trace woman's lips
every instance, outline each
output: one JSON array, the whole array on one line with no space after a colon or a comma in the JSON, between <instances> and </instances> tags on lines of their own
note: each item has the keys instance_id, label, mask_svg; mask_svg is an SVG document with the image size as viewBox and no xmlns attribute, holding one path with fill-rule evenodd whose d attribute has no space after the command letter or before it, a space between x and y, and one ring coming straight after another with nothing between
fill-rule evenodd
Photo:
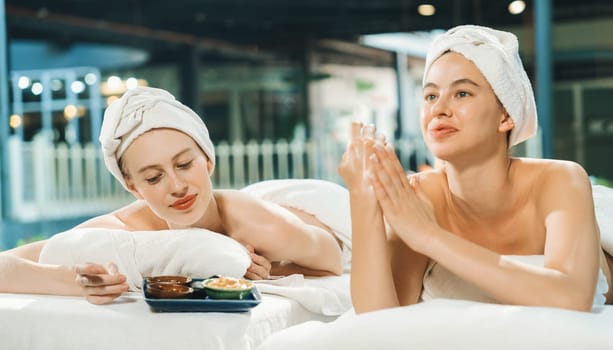
<instances>
[{"instance_id":1,"label":"woman's lips","mask_svg":"<svg viewBox=\"0 0 613 350\"><path fill-rule=\"evenodd\" d=\"M429 130L429 134L433 137L438 138L444 137L456 132L457 130L456 128L443 126L439 127L433 128Z\"/></svg>"},{"instance_id":2,"label":"woman's lips","mask_svg":"<svg viewBox=\"0 0 613 350\"><path fill-rule=\"evenodd\" d=\"M189 195L178 200L174 202L171 206L173 208L179 210L184 210L190 208L194 203L197 196L197 195L193 194L195 195Z\"/></svg>"}]
</instances>

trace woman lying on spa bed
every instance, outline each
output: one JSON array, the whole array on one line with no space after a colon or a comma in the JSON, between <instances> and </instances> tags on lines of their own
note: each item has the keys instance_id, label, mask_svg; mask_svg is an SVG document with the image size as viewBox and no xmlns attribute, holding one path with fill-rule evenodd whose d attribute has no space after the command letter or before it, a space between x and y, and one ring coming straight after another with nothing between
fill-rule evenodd
<instances>
[{"instance_id":1,"label":"woman lying on spa bed","mask_svg":"<svg viewBox=\"0 0 613 350\"><path fill-rule=\"evenodd\" d=\"M513 34L476 26L460 26L437 38L429 49L423 78L422 133L428 148L444 164L438 169L406 176L393 150L372 126L352 125L352 138L338 170L350 191L353 234L351 284L352 300L357 313L409 304L435 297L457 298L508 304L548 306L587 311L595 303L611 302L613 294L606 286L612 282L609 264L600 246L598 226L596 222L590 182L584 169L574 162L510 157L510 148L534 135L538 126L532 89L519 57L517 39ZM390 229L386 235L386 223Z\"/></svg>"},{"instance_id":2,"label":"woman lying on spa bed","mask_svg":"<svg viewBox=\"0 0 613 350\"><path fill-rule=\"evenodd\" d=\"M259 199L238 190L213 190L210 177L215 165L214 149L206 127L201 118L166 91L152 88L138 88L129 91L106 109L100 137L106 166L122 185L136 197L137 201L112 213L94 218L78 226L117 229L129 231L146 231L193 227L203 228L230 236L249 248L253 262L244 276L251 279L267 278L269 274L282 275L293 273L312 275L337 275L343 272L340 244L331 229L307 213ZM83 295L92 303L101 304L110 302L129 289L125 276L117 272L113 263L106 266L91 264L72 266L41 265L38 261L45 240L0 253L0 292L69 295Z\"/></svg>"}]
</instances>

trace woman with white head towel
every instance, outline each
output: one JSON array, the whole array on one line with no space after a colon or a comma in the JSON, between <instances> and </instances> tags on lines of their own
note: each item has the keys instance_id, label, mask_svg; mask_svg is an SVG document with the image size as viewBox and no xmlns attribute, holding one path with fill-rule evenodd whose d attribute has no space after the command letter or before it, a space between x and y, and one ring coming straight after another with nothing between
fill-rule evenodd
<instances>
[{"instance_id":1,"label":"woman with white head towel","mask_svg":"<svg viewBox=\"0 0 613 350\"><path fill-rule=\"evenodd\" d=\"M443 163L438 169L406 176L391 146L370 126L352 125L352 136L339 170L349 189L352 215L353 253L351 283L353 303L357 313L410 304L433 298L454 298L510 304L548 306L589 311L594 303L601 304L612 299L607 283L611 283L610 269L600 244L598 226L595 218L591 184L584 169L575 162L511 157L509 149L537 133L537 118L533 92L519 56L517 38L513 34L481 26L465 25L450 29L434 41L428 52L423 79L423 102L420 120L424 139L429 149Z\"/></svg>"},{"instance_id":2,"label":"woman with white head towel","mask_svg":"<svg viewBox=\"0 0 613 350\"><path fill-rule=\"evenodd\" d=\"M129 231L152 231L193 227L205 229L229 236L250 248L252 263L244 276L251 279L267 278L269 274L282 275L301 273L308 275L335 275L343 272L343 257L350 247L350 237L341 233L351 232L329 214L318 209L327 207L318 202L334 197L347 204L347 191L336 184L313 180L297 183L290 180L258 183L243 190L214 190L210 178L215 166L215 152L206 127L199 116L164 90L140 86L127 92L109 106L105 112L100 138L105 163L108 169L123 186L138 199L134 202L114 212L91 219L76 228L100 228ZM112 264L106 266L90 263L68 266L41 264L39 260L46 241L41 241L0 253L0 292L69 295L83 295L91 302L101 304L110 302L127 290L126 276ZM347 220L350 212L346 204Z\"/></svg>"}]
</instances>

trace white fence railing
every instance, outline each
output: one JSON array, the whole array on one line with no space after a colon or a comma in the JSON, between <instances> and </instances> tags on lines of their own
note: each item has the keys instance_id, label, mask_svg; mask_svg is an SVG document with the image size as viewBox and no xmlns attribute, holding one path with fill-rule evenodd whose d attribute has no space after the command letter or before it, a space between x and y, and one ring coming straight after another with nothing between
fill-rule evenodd
<instances>
[{"instance_id":1,"label":"white fence railing","mask_svg":"<svg viewBox=\"0 0 613 350\"><path fill-rule=\"evenodd\" d=\"M134 199L109 173L105 167L98 148L93 144L80 145L52 144L42 137L26 143L14 137L9 142L12 213L13 219L26 222L44 219L53 219L93 215L114 210ZM290 142L279 140L274 142L270 141L227 144L223 142L216 145L216 166L212 180L215 188L240 188L248 184L263 180L287 178L315 178L341 182L336 170L345 147L332 140L322 141ZM401 160L406 164L414 149L410 141L402 141L396 142Z\"/></svg>"}]
</instances>

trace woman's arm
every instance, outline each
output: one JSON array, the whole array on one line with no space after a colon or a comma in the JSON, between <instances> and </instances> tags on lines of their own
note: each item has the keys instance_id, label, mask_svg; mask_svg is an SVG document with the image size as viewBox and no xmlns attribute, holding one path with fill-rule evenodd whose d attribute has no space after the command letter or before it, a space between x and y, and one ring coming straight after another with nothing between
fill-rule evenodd
<instances>
[{"instance_id":1,"label":"woman's arm","mask_svg":"<svg viewBox=\"0 0 613 350\"><path fill-rule=\"evenodd\" d=\"M38 262L41 251L47 241L38 241L0 253L0 292L8 293L61 295L72 296L83 296L89 301L95 304L102 304L110 302L128 290L125 276L117 273L113 263L106 267L91 263L74 266L67 266L44 264Z\"/></svg>"},{"instance_id":2,"label":"woman's arm","mask_svg":"<svg viewBox=\"0 0 613 350\"><path fill-rule=\"evenodd\" d=\"M546 228L545 255L545 267L537 267L509 260L494 252L440 228L424 201L419 199L421 190L418 180L407 188L390 177L383 176L375 187L386 217L402 239L414 250L433 259L455 274L481 288L501 303L527 305L550 306L590 311L598 272L599 242L589 179L581 167L571 162L553 163L535 194L542 200L537 205Z\"/></svg>"},{"instance_id":3,"label":"woman's arm","mask_svg":"<svg viewBox=\"0 0 613 350\"><path fill-rule=\"evenodd\" d=\"M457 275L475 284L503 303L542 306L550 306L585 311L591 310L595 289L599 264L599 240L589 179L581 167L573 163L566 162L552 167L548 172L539 191L535 194L541 198L538 208L545 219L546 234L544 267L537 267L509 260L495 253L442 230L433 235L430 243L417 249L436 260Z\"/></svg>"},{"instance_id":4,"label":"woman's arm","mask_svg":"<svg viewBox=\"0 0 613 350\"><path fill-rule=\"evenodd\" d=\"M333 235L322 228L306 223L290 211L274 203L259 199L245 193L234 190L219 191L218 204L223 208L226 230L228 235L245 245L252 246L256 252L272 262L289 261L308 270L318 270L317 274L338 275L342 274L342 261L340 247ZM280 270L273 269L272 274L280 273Z\"/></svg>"},{"instance_id":5,"label":"woman's arm","mask_svg":"<svg viewBox=\"0 0 613 350\"><path fill-rule=\"evenodd\" d=\"M345 182L350 194L350 201L352 232L352 250L351 289L352 301L356 312L360 313L399 305L399 299L397 293L391 266L391 258L382 212L376 200L375 194L370 182L370 171L368 158L372 153L372 148L375 143L373 126L362 127L362 123L352 123L351 130L351 138L339 167L339 173Z\"/></svg>"},{"instance_id":6,"label":"woman's arm","mask_svg":"<svg viewBox=\"0 0 613 350\"><path fill-rule=\"evenodd\" d=\"M0 292L15 293L51 294L60 295L80 295L80 290L75 282L76 274L73 268L62 266L46 265L37 263L41 251L46 241L38 241L0 253Z\"/></svg>"},{"instance_id":7,"label":"woman's arm","mask_svg":"<svg viewBox=\"0 0 613 350\"><path fill-rule=\"evenodd\" d=\"M402 306L414 304L418 302L420 298L423 286L423 278L429 261L428 257L413 250L399 237L395 233L391 233L388 239L388 243L391 259L391 266L395 285L398 297L399 305Z\"/></svg>"}]
</instances>

